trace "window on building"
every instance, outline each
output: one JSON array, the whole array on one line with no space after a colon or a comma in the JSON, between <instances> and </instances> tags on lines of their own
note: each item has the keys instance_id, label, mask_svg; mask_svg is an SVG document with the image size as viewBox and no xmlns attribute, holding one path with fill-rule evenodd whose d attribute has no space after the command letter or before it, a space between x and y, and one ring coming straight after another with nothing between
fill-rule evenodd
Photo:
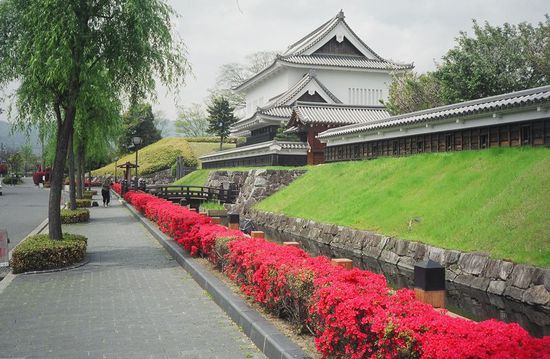
<instances>
[{"instance_id":1,"label":"window on building","mask_svg":"<svg viewBox=\"0 0 550 359\"><path fill-rule=\"evenodd\" d=\"M422 153L424 149L424 142L422 140L418 140L416 144L417 151L418 153Z\"/></svg>"},{"instance_id":2,"label":"window on building","mask_svg":"<svg viewBox=\"0 0 550 359\"><path fill-rule=\"evenodd\" d=\"M446 134L445 137L445 147L446 151L452 151L454 146L454 138L453 134Z\"/></svg>"},{"instance_id":3,"label":"window on building","mask_svg":"<svg viewBox=\"0 0 550 359\"><path fill-rule=\"evenodd\" d=\"M479 147L480 149L484 149L488 147L488 135L486 134L484 134L479 136Z\"/></svg>"},{"instance_id":4,"label":"window on building","mask_svg":"<svg viewBox=\"0 0 550 359\"><path fill-rule=\"evenodd\" d=\"M524 145L529 145L531 142L531 127L528 125L521 127L521 144Z\"/></svg>"}]
</instances>

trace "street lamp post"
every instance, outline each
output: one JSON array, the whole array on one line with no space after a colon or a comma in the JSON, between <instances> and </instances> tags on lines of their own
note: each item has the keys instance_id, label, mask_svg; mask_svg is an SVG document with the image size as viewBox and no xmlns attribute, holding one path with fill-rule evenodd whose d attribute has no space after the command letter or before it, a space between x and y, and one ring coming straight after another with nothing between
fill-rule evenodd
<instances>
[{"instance_id":1,"label":"street lamp post","mask_svg":"<svg viewBox=\"0 0 550 359\"><path fill-rule=\"evenodd\" d=\"M117 183L117 162L119 159L119 157L115 157L114 159L115 163L114 176L114 182Z\"/></svg>"},{"instance_id":2,"label":"street lamp post","mask_svg":"<svg viewBox=\"0 0 550 359\"><path fill-rule=\"evenodd\" d=\"M135 187L137 191L138 185L138 150L139 146L142 142L142 138L138 136L136 136L132 138L132 141L135 147L136 151L136 158L135 165L136 163L135 172Z\"/></svg>"}]
</instances>

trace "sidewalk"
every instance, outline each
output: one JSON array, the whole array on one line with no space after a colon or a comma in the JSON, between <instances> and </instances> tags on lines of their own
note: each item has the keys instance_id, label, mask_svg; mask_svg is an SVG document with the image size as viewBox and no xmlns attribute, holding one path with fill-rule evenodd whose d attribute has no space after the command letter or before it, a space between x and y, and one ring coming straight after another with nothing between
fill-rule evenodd
<instances>
[{"instance_id":1,"label":"sidewalk","mask_svg":"<svg viewBox=\"0 0 550 359\"><path fill-rule=\"evenodd\" d=\"M88 250L90 262L82 267L68 271L30 275L18 275L0 296L0 357L81 358L264 358L254 345L145 229L118 201L114 200L109 208L97 207L91 209L91 221L87 224L66 225L63 230L89 237Z\"/></svg>"}]
</instances>

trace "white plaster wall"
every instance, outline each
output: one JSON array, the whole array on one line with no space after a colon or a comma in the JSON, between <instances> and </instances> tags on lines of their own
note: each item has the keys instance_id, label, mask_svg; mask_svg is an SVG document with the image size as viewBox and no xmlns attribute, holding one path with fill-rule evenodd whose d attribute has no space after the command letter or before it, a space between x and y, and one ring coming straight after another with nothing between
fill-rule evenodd
<instances>
[{"instance_id":1,"label":"white plaster wall","mask_svg":"<svg viewBox=\"0 0 550 359\"><path fill-rule=\"evenodd\" d=\"M389 85L391 81L391 77L388 73L367 72L363 71L337 70L316 70L317 78L339 99L345 104L380 105L376 100L375 96L380 95L384 100L387 99ZM355 91L356 96L352 96L350 100L350 88L357 89L361 91ZM374 92L364 91L361 90L378 90L378 93Z\"/></svg>"},{"instance_id":2,"label":"white plaster wall","mask_svg":"<svg viewBox=\"0 0 550 359\"><path fill-rule=\"evenodd\" d=\"M246 117L251 116L256 110L258 106L262 106L272 98L280 94L289 88L288 82L288 68L283 68L271 77L259 83L255 86L247 91L246 96Z\"/></svg>"}]
</instances>

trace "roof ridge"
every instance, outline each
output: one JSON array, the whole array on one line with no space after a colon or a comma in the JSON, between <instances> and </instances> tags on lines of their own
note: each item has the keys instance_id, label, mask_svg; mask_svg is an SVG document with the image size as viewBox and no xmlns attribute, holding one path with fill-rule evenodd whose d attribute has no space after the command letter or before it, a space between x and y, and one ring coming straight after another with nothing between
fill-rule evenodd
<instances>
[{"instance_id":1,"label":"roof ridge","mask_svg":"<svg viewBox=\"0 0 550 359\"><path fill-rule=\"evenodd\" d=\"M301 38L297 41L288 46L287 49L288 50L293 47L294 47L306 39L311 36L315 33L319 31L329 23L337 17L332 17L321 25L306 35Z\"/></svg>"},{"instance_id":2,"label":"roof ridge","mask_svg":"<svg viewBox=\"0 0 550 359\"><path fill-rule=\"evenodd\" d=\"M465 101L457 103L435 107L434 108L411 112L393 116L385 119L372 122L367 125L365 124L355 124L336 129L333 129L325 131L326 135L321 137L326 137L332 135L339 135L343 131L358 129L362 127L367 126L385 123L392 123L403 119L435 114L442 112L454 110L462 108L467 108L472 106L484 104L528 96L540 93L549 92L550 94L550 85L549 85L511 92L472 100Z\"/></svg>"},{"instance_id":3,"label":"roof ridge","mask_svg":"<svg viewBox=\"0 0 550 359\"><path fill-rule=\"evenodd\" d=\"M294 107L328 107L349 108L360 109L381 110L385 110L385 106L365 105L361 105L345 104L341 103L333 104L317 102L303 101L297 101Z\"/></svg>"}]
</instances>

